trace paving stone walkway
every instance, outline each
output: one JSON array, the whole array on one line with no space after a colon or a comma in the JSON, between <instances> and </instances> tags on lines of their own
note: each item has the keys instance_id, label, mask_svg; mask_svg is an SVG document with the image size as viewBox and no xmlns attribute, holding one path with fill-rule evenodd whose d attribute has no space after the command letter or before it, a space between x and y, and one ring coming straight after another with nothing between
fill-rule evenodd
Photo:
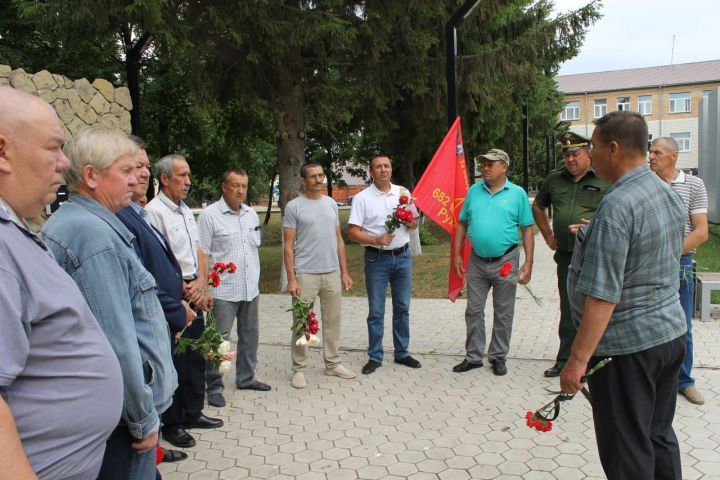
<instances>
[{"instance_id":1,"label":"paving stone walkway","mask_svg":"<svg viewBox=\"0 0 720 480\"><path fill-rule=\"evenodd\" d=\"M539 236L536 240L536 260L530 287L536 299L523 286L518 289L515 322L506 377L495 377L488 366L462 374L452 373L451 367L463 359L465 300L412 299L411 308L411 352L424 366L416 371L392 363L391 304L387 302L384 365L370 376L360 375L360 369L367 359L366 298L343 298L343 363L359 374L354 381L324 376L321 349L312 348L307 388L299 391L290 386L290 336L289 295L262 295L261 300L261 343L258 354L258 378L274 387L267 393L227 389L228 405L221 409L206 407L206 414L224 419L224 427L214 430L192 430L198 446L186 450L190 459L179 463L160 465L164 480L237 479L297 479L301 480L384 479L561 479L605 479L597 454L590 408L581 396L568 403L550 433L540 433L525 427L524 414L551 400L544 388L558 389L557 379L544 379L541 373L553 363L558 343L555 331L559 316L555 271L552 254ZM682 447L683 479L720 479L720 318L716 315L709 323L695 322L695 375L698 388L706 395L706 405L696 407L679 396L674 426ZM489 301L487 329L491 328L492 309ZM226 384L232 386L233 371L226 375Z\"/></svg>"}]
</instances>

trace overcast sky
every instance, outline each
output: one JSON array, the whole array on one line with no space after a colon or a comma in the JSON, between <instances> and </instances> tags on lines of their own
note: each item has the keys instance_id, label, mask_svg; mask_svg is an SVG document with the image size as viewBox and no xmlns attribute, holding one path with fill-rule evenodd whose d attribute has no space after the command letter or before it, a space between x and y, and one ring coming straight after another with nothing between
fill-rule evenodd
<instances>
[{"instance_id":1,"label":"overcast sky","mask_svg":"<svg viewBox=\"0 0 720 480\"><path fill-rule=\"evenodd\" d=\"M559 73L562 75L664 65L683 63L720 59L720 29L718 25L720 18L720 2L714 0L604 0L601 9L603 16L590 29L578 56L562 65ZM556 12L564 12L589 3L589 0L555 0ZM673 56L673 35L675 39Z\"/></svg>"}]
</instances>

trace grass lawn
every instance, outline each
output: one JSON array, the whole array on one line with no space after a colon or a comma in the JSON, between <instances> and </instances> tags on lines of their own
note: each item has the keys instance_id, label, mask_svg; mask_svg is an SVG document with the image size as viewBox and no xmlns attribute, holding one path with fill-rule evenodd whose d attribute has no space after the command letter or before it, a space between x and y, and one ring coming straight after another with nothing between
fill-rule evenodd
<instances>
[{"instance_id":1,"label":"grass lawn","mask_svg":"<svg viewBox=\"0 0 720 480\"><path fill-rule=\"evenodd\" d=\"M720 224L709 224L709 237L708 241L699 247L697 252L694 257L697 263L698 272L720 272ZM720 303L720 292L712 292L711 303Z\"/></svg>"},{"instance_id":2,"label":"grass lawn","mask_svg":"<svg viewBox=\"0 0 720 480\"><path fill-rule=\"evenodd\" d=\"M446 298L447 292L448 269L450 258L449 235L433 222L426 220L427 228L439 240L436 244L422 247L424 255L413 258L413 296L423 298ZM279 293L280 270L282 261L281 238L281 217L279 212L271 215L270 221L263 233L263 244L260 250L261 270L260 287L261 293ZM346 242L348 267L355 286L348 294L352 296L366 296L365 282L363 270L363 249L360 245L347 241L347 222L350 209L342 209L340 213L341 230ZM720 225L710 224L710 239L699 248L695 256L699 271L720 272ZM713 292L712 303L720 303L720 292ZM542 241L541 237L536 237L536 241ZM264 219L263 213L260 221Z\"/></svg>"}]
</instances>

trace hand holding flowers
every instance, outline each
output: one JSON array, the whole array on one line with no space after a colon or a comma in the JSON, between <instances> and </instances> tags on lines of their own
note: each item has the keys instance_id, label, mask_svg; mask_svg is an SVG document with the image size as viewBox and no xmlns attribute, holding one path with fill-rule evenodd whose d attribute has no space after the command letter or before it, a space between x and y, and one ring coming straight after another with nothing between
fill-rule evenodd
<instances>
[{"instance_id":1,"label":"hand holding flowers","mask_svg":"<svg viewBox=\"0 0 720 480\"><path fill-rule=\"evenodd\" d=\"M409 192L403 189L399 198L398 206L393 209L392 213L388 215L385 224L386 231L391 234L402 225L409 226L416 218L417 210L414 204L414 198L410 196Z\"/></svg>"},{"instance_id":2,"label":"hand holding flowers","mask_svg":"<svg viewBox=\"0 0 720 480\"><path fill-rule=\"evenodd\" d=\"M230 352L230 343L225 338L224 334L219 330L212 309L206 313L205 328L199 338L194 339L182 337L189 325L177 334L175 338L177 344L175 350L176 354L182 354L189 349L200 353L205 358L209 368L219 368L222 373L227 372L232 365L231 361L236 357L236 352ZM208 288L215 288L220 285L222 273L232 274L238 269L233 262L228 263L216 262L212 271L207 277Z\"/></svg>"},{"instance_id":3,"label":"hand holding flowers","mask_svg":"<svg viewBox=\"0 0 720 480\"><path fill-rule=\"evenodd\" d=\"M294 301L292 308L287 311L293 311L293 324L291 328L299 337L295 344L298 346L314 346L320 343L317 334L319 330L319 323L316 314L312 310L315 303L298 296Z\"/></svg>"}]
</instances>

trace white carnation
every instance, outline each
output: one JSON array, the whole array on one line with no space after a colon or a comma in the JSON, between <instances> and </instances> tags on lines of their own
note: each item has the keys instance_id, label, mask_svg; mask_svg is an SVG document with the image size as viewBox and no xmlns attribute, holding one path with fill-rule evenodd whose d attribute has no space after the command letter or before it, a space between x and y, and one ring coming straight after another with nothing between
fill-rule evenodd
<instances>
[{"instance_id":1,"label":"white carnation","mask_svg":"<svg viewBox=\"0 0 720 480\"><path fill-rule=\"evenodd\" d=\"M222 357L230 352L230 348L231 346L229 341L223 341L219 346L217 350L217 351Z\"/></svg>"},{"instance_id":2,"label":"white carnation","mask_svg":"<svg viewBox=\"0 0 720 480\"><path fill-rule=\"evenodd\" d=\"M230 371L232 365L231 361L226 360L226 361L221 362L219 366L219 371L224 374Z\"/></svg>"},{"instance_id":3,"label":"white carnation","mask_svg":"<svg viewBox=\"0 0 720 480\"><path fill-rule=\"evenodd\" d=\"M296 345L299 346L307 346L308 344L308 342L305 337L306 336L302 336L296 341Z\"/></svg>"}]
</instances>

